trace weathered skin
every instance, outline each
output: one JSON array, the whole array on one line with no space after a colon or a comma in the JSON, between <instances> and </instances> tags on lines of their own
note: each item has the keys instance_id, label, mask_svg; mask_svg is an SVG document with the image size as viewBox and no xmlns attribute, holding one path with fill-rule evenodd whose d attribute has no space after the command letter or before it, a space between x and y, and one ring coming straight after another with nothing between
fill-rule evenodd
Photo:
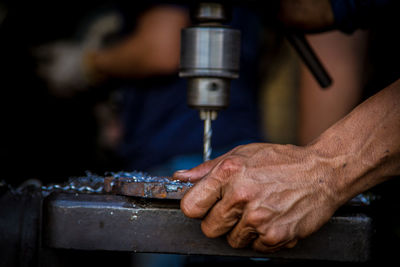
<instances>
[{"instance_id":1,"label":"weathered skin","mask_svg":"<svg viewBox=\"0 0 400 267\"><path fill-rule=\"evenodd\" d=\"M400 79L360 105L349 114L326 131L312 143L303 147L262 143L240 146L216 159L208 161L188 171L179 171L174 174L174 178L197 183L186 194L181 202L181 208L185 215L194 218L202 218L202 230L207 237L216 237L227 233L227 238L230 245L236 248L244 247L250 244L258 251L269 252L285 247L293 247L298 240L306 237L320 228L333 214L335 210L353 197L390 178L400 175Z\"/></svg>"}]
</instances>

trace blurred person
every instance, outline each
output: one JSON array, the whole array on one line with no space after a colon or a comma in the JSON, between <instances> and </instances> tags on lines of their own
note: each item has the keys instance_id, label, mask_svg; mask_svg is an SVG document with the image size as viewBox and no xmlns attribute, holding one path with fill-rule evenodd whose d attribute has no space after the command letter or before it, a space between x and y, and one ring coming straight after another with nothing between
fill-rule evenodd
<instances>
[{"instance_id":1,"label":"blurred person","mask_svg":"<svg viewBox=\"0 0 400 267\"><path fill-rule=\"evenodd\" d=\"M101 126L99 145L105 149L113 152L121 163L117 165L125 170L146 171L153 175L168 176L176 170L194 167L202 162L202 146L203 123L200 119L198 111L187 107L186 81L178 76L180 53L180 30L190 24L187 7L179 5L156 4L143 6L133 14L128 10L112 9L96 18L90 24L80 41L63 40L43 45L34 50L39 60L38 73L44 78L53 94L62 98L71 99L88 90L94 92L108 91L111 98L110 102L97 103L94 110ZM213 156L224 153L236 145L262 140L262 135L259 125L259 115L257 99L258 92L258 63L261 28L260 19L250 10L238 8L234 10L231 26L242 30L241 64L240 78L232 82L229 107L218 114L218 119L213 122L213 130L212 145L214 149ZM135 263L144 266L178 266L184 263L185 257L147 254L135 255ZM132 27L127 20L133 18L134 22ZM115 39L111 43L107 42L113 35Z\"/></svg>"},{"instance_id":2,"label":"blurred person","mask_svg":"<svg viewBox=\"0 0 400 267\"><path fill-rule=\"evenodd\" d=\"M88 93L83 93L72 99L62 99L49 92L48 87L38 76L35 72L37 61L32 54L31 48L43 43L71 35L76 22L87 9L87 3L80 3L78 10L75 5L65 1L52 2L46 1L30 2L18 1L0 1L1 16L0 31L0 69L2 96L2 127L1 158L3 175L8 182L14 185L18 185L25 180L34 178L39 179L44 183L63 181L69 177L76 175L84 175L85 170L96 168L94 148L95 124L91 114L92 104L98 100Z\"/></svg>"},{"instance_id":3,"label":"blurred person","mask_svg":"<svg viewBox=\"0 0 400 267\"><path fill-rule=\"evenodd\" d=\"M59 42L42 46L36 50L43 63L39 65L38 71L57 95L68 98L90 88L95 91L97 87L107 87L117 98L115 106L118 111L114 116L107 116L107 107L98 107L98 114L102 114L104 128L102 143L115 150L122 162L122 167L126 170L135 170L148 171L155 175L169 175L177 169L192 167L202 162L202 141L203 125L199 117L198 111L190 109L186 103L186 81L177 76L180 54L180 30L189 25L188 10L183 6L162 4L146 6L137 16L133 30L127 32L111 45L104 45L104 37L117 31L125 20L125 16L133 17L127 12L111 12L92 24L81 43ZM224 152L239 144L262 140L262 135L260 130L257 98L258 80L259 35L261 30L260 19L247 9L235 9L231 25L242 30L241 70L239 79L232 82L229 109L220 112L217 120L213 122L213 133L212 141L215 156Z\"/></svg>"}]
</instances>

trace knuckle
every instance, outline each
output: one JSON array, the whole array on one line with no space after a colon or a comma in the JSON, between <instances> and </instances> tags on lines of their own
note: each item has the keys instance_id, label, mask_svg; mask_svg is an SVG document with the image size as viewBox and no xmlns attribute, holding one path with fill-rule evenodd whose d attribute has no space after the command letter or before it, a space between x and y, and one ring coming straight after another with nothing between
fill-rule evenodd
<instances>
[{"instance_id":1,"label":"knuckle","mask_svg":"<svg viewBox=\"0 0 400 267\"><path fill-rule=\"evenodd\" d=\"M239 145L237 146L230 151L233 153L243 149L244 147L244 145Z\"/></svg>"},{"instance_id":2,"label":"knuckle","mask_svg":"<svg viewBox=\"0 0 400 267\"><path fill-rule=\"evenodd\" d=\"M240 158L236 157L227 157L221 161L219 166L219 170L225 173L231 174L232 173L238 172L243 166L242 160Z\"/></svg>"},{"instance_id":3,"label":"knuckle","mask_svg":"<svg viewBox=\"0 0 400 267\"><path fill-rule=\"evenodd\" d=\"M262 224L264 220L263 218L263 214L259 212L253 211L254 212L249 212L245 219L247 225L253 227L253 228L257 228Z\"/></svg>"},{"instance_id":4,"label":"knuckle","mask_svg":"<svg viewBox=\"0 0 400 267\"><path fill-rule=\"evenodd\" d=\"M222 223L227 223L231 221L232 221L232 220L237 213L238 212L236 212L232 210L225 212L220 212L219 214L219 218L220 216L219 221Z\"/></svg>"},{"instance_id":5,"label":"knuckle","mask_svg":"<svg viewBox=\"0 0 400 267\"><path fill-rule=\"evenodd\" d=\"M204 189L211 192L212 191L216 190L222 186L223 184L219 177L214 175L210 175L207 179L205 183L204 184Z\"/></svg>"},{"instance_id":6,"label":"knuckle","mask_svg":"<svg viewBox=\"0 0 400 267\"><path fill-rule=\"evenodd\" d=\"M278 228L274 227L275 228L270 228L267 232L261 239L263 243L269 246L275 246L282 242L286 240L286 233Z\"/></svg>"},{"instance_id":7,"label":"knuckle","mask_svg":"<svg viewBox=\"0 0 400 267\"><path fill-rule=\"evenodd\" d=\"M234 203L236 203L236 205L240 205L241 206L250 201L250 197L251 197L250 193L248 189L243 187L238 187L240 188L235 188L235 189L232 193L231 198Z\"/></svg>"}]
</instances>

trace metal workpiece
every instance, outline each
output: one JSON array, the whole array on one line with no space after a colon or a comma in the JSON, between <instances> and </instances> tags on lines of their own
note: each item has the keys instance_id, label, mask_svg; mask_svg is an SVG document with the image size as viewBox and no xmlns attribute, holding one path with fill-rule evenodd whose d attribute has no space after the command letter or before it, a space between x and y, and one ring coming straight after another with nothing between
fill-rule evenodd
<instances>
[{"instance_id":1,"label":"metal workpiece","mask_svg":"<svg viewBox=\"0 0 400 267\"><path fill-rule=\"evenodd\" d=\"M142 252L230 256L238 256L264 258L306 259L357 262L364 262L370 259L373 228L371 218L362 214L335 216L317 232L305 239L300 241L293 249L284 249L272 254L264 254L253 251L249 248L243 249L234 249L229 246L225 237L209 239L201 231L200 225L201 221L185 217L180 210L178 201L159 201L145 202L140 199L111 195L63 194L49 196L44 206L43 245L50 248L85 250L96 250Z\"/></svg>"},{"instance_id":2,"label":"metal workpiece","mask_svg":"<svg viewBox=\"0 0 400 267\"><path fill-rule=\"evenodd\" d=\"M176 180L171 180L165 177L153 177L150 179L135 180L134 178L130 177L124 177L116 178L112 176L109 176L104 179L104 188L105 192L110 193L127 196L132 196L145 198L160 199L173 199L177 200L181 199L184 195L194 184L187 182L183 182Z\"/></svg>"},{"instance_id":3,"label":"metal workpiece","mask_svg":"<svg viewBox=\"0 0 400 267\"><path fill-rule=\"evenodd\" d=\"M181 55L179 77L215 77L235 79L239 77L240 57L240 31L221 25L219 26L196 26L182 29L181 34Z\"/></svg>"},{"instance_id":4,"label":"metal workpiece","mask_svg":"<svg viewBox=\"0 0 400 267\"><path fill-rule=\"evenodd\" d=\"M89 173L84 177L71 177L67 182L59 184L52 184L45 186L39 186L44 197L54 192L74 193L97 194L102 194L106 193L145 198L162 199L173 199L178 200L182 198L186 192L194 185L189 182L184 182L177 180L173 180L169 177L164 177L154 176L141 172L136 171L130 172L113 172L107 173L105 177L100 176Z\"/></svg>"}]
</instances>

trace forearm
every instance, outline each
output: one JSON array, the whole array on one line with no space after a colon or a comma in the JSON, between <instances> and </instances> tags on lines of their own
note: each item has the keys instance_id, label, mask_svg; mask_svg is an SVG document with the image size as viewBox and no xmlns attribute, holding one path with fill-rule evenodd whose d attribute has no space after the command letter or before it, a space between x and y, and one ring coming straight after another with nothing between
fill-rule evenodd
<instances>
[{"instance_id":1,"label":"forearm","mask_svg":"<svg viewBox=\"0 0 400 267\"><path fill-rule=\"evenodd\" d=\"M160 71L154 63L154 59L152 58L151 47L142 43L144 42L135 38L129 38L129 39L118 45L109 49L93 52L90 56L92 57L91 62L91 67L94 72L102 76L117 78L140 78L153 75Z\"/></svg>"},{"instance_id":2,"label":"forearm","mask_svg":"<svg viewBox=\"0 0 400 267\"><path fill-rule=\"evenodd\" d=\"M158 75L164 75L171 74L177 71L179 65L180 41L180 30L188 24L189 19L186 10L171 6L166 5L153 8L143 14L139 19L137 28L135 32L124 40L112 47L91 53L88 67L93 73L103 77L120 78L143 78Z\"/></svg>"},{"instance_id":3,"label":"forearm","mask_svg":"<svg viewBox=\"0 0 400 267\"><path fill-rule=\"evenodd\" d=\"M327 173L331 174L332 179L328 180L329 186L331 193L337 196L338 204L342 204L352 197L367 190L380 183L394 176L400 175L400 79L395 82L357 107L348 115L327 130L309 146L316 153L317 157L327 169Z\"/></svg>"},{"instance_id":4,"label":"forearm","mask_svg":"<svg viewBox=\"0 0 400 267\"><path fill-rule=\"evenodd\" d=\"M346 35L337 31L334 31L317 35L309 35L308 39L323 63L332 77L334 82L328 90L322 90L309 71L303 64L301 67L301 73L299 89L299 118L298 141L300 145L305 145L318 136L324 131L347 114L360 102L362 89L364 84L364 70L367 44L368 32L364 31L358 31L352 35Z\"/></svg>"}]
</instances>

